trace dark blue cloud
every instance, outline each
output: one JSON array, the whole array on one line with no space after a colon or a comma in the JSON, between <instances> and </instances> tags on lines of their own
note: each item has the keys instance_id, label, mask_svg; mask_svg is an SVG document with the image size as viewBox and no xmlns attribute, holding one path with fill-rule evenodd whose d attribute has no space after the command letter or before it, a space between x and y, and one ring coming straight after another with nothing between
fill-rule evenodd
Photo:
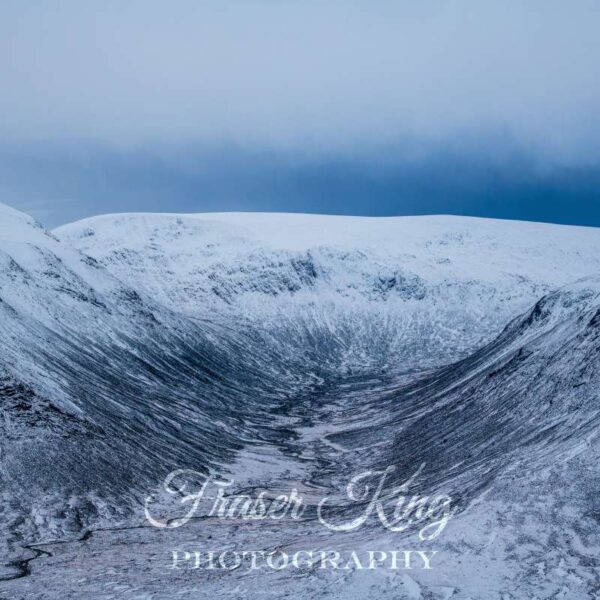
<instances>
[{"instance_id":1,"label":"dark blue cloud","mask_svg":"<svg viewBox=\"0 0 600 600\"><path fill-rule=\"evenodd\" d=\"M455 214L600 226L600 167L546 163L505 140L493 138L458 148L454 145L442 144L424 147L413 144L391 144L347 153L313 154L267 150L252 151L231 145L209 146L201 144L126 150L91 144L28 144L0 146L0 197L2 201L32 213L42 221L52 226L94 214L127 211L197 212L208 211L278 211L365 215Z\"/></svg>"}]
</instances>

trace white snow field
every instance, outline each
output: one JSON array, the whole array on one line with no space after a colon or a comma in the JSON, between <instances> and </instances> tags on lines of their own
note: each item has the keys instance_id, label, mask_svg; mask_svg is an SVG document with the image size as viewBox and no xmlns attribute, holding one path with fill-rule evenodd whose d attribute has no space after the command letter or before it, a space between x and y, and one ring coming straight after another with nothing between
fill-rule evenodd
<instances>
[{"instance_id":1,"label":"white snow field","mask_svg":"<svg viewBox=\"0 0 600 600\"><path fill-rule=\"evenodd\" d=\"M600 229L446 216L381 218L249 213L105 215L46 231L27 216L0 203L0 521L5 557L0 568L0 598L22 599L95 598L274 598L507 600L599 598L600 512L598 483L600 407ZM270 521L222 520L202 509L184 527L157 529L145 518L144 503L173 468L235 478L234 492L299 490L307 504L306 519ZM388 495L419 468L413 489L424 494L448 493L454 514L436 539L421 541L413 528L393 533L374 516L354 532L330 531L314 516L319 499L330 496L338 522L355 506L345 494L351 476L393 468L382 489ZM172 568L172 552L295 551L315 549L349 552L436 552L430 569L351 568L217 569ZM155 511L166 519L182 515L178 498L158 498Z\"/></svg>"}]
</instances>

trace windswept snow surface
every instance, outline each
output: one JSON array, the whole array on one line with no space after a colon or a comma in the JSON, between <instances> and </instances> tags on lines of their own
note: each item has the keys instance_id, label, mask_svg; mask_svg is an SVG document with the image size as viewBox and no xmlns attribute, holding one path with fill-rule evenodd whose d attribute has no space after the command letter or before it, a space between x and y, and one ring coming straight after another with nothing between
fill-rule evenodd
<instances>
[{"instance_id":1,"label":"windswept snow surface","mask_svg":"<svg viewBox=\"0 0 600 600\"><path fill-rule=\"evenodd\" d=\"M447 598L464 599L597 598L599 553L598 452L600 368L600 233L599 229L454 217L366 218L247 213L187 215L125 214L91 218L47 232L25 215L0 204L0 281L1 521L7 556L0 578L0 598L281 598ZM351 475L397 466L386 486L396 485L422 465L417 491L445 491L455 500L456 513L439 539L419 546L411 532L392 534L372 519L356 534L327 532L316 520L259 524L200 518L170 532L151 528L140 506L171 469L185 468L234 476L238 489L279 491L297 487L314 503L325 496L335 497L337 516L345 515L344 489ZM304 550L310 546L361 550L437 550L435 569L410 571L362 570L200 571L170 569L172 549Z\"/></svg>"}]
</instances>

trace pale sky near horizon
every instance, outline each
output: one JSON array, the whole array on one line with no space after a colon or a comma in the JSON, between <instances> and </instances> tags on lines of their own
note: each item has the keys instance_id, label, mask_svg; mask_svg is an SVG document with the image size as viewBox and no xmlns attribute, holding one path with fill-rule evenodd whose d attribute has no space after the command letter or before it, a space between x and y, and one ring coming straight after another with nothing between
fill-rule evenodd
<instances>
[{"instance_id":1,"label":"pale sky near horizon","mask_svg":"<svg viewBox=\"0 0 600 600\"><path fill-rule=\"evenodd\" d=\"M118 210L284 210L362 214L409 214L438 212L600 224L600 3L595 0L507 2L482 0L347 2L197 1L187 0L84 3L73 0L26 2L6 0L0 6L0 200L31 212L51 225L92 214Z\"/></svg>"}]
</instances>

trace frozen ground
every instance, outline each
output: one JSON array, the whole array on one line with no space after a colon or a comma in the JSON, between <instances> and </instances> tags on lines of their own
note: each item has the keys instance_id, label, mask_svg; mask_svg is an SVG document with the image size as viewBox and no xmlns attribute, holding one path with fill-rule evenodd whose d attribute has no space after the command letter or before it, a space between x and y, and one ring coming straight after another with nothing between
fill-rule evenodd
<instances>
[{"instance_id":1,"label":"frozen ground","mask_svg":"<svg viewBox=\"0 0 600 600\"><path fill-rule=\"evenodd\" d=\"M600 233L597 229L449 217L371 219L301 215L225 214L191 215L113 215L84 220L49 233L22 214L0 204L0 364L2 505L0 515L6 556L0 577L0 598L452 598L461 599L599 598L599 525L598 462L600 322ZM144 515L143 501L175 467L235 477L237 489L250 493L299 489L312 509L321 497L332 496L337 520L348 516L344 487L352 475L397 467L386 483L386 493L423 465L414 489L424 494L448 493L456 514L438 538L422 542L413 531L390 533L373 517L354 533L329 531L311 515L301 521L223 521L202 513L179 529L152 528ZM217 570L172 569L172 550L304 550L313 548L349 551L436 551L432 570L349 569ZM155 509L166 518L179 515L182 507L166 500Z\"/></svg>"}]
</instances>

